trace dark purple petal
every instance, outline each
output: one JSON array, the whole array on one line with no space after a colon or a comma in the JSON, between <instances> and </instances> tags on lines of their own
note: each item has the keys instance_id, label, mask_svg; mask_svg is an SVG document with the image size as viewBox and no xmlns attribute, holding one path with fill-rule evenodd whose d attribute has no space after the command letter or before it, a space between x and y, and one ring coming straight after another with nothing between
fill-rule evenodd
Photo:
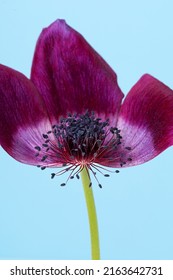
<instances>
[{"instance_id":1,"label":"dark purple petal","mask_svg":"<svg viewBox=\"0 0 173 280\"><path fill-rule=\"evenodd\" d=\"M65 115L68 113L82 113L87 110L94 111L98 114L113 114L115 118L118 112L123 95L117 84L117 78L115 73L110 67L99 55L85 40L80 34L66 24L64 20L58 20L42 31L37 43L31 73L31 79L40 92L47 106L50 116L56 119L61 115Z\"/></svg>"},{"instance_id":2,"label":"dark purple petal","mask_svg":"<svg viewBox=\"0 0 173 280\"><path fill-rule=\"evenodd\" d=\"M40 157L36 157L35 155L37 151L33 148L36 146L40 146L44 140L42 134L50 129L50 123L47 115L46 108L45 108L37 90L30 80L29 80L22 74L12 69L2 65L0 65L0 142L3 148L13 157L17 160L28 164L32 164L36 165L40 163Z\"/></svg>"},{"instance_id":3,"label":"dark purple petal","mask_svg":"<svg viewBox=\"0 0 173 280\"><path fill-rule=\"evenodd\" d=\"M151 76L146 74L133 86L125 99L120 111L118 122L118 128L121 129L122 140L121 149L123 152L124 147L131 147L131 151L128 151L126 156L132 159L127 162L125 166L136 165L143 163L155 157L167 148L173 144L173 90L172 90L158 80Z\"/></svg>"}]
</instances>

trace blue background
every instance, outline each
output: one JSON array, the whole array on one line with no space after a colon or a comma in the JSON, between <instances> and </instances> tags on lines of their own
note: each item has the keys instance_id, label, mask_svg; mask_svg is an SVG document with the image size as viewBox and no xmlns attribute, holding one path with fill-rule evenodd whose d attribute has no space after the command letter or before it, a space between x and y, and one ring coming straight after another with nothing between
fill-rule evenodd
<instances>
[{"instance_id":1,"label":"blue background","mask_svg":"<svg viewBox=\"0 0 173 280\"><path fill-rule=\"evenodd\" d=\"M32 59L36 41L43 27L47 26L57 18L64 18L74 28L78 30L115 70L118 76L119 84L125 95L142 74L149 73L156 77L172 88L173 84L173 38L172 34L173 22L172 12L173 8L172 1L149 0L141 1L134 0L128 1L91 1L64 1L42 0L18 1L0 0L0 63L7 65L20 71L29 76ZM77 180L70 181L68 185L63 188L59 186L65 179L57 176L54 180L50 179L51 169L43 171L37 168L19 163L9 156L1 147L0 150L0 259L90 259L90 242L87 215L81 182ZM101 191L95 182L93 187L98 214L102 259L173 259L173 188L172 184L173 172L173 149L172 147L151 161L140 166L124 169L118 174L113 175L109 178L99 178L104 186Z\"/></svg>"}]
</instances>

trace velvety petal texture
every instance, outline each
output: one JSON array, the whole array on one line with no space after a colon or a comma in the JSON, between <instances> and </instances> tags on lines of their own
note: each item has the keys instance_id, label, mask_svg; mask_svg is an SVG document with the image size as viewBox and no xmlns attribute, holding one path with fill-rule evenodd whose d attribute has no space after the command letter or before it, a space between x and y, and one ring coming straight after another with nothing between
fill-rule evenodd
<instances>
[{"instance_id":1,"label":"velvety petal texture","mask_svg":"<svg viewBox=\"0 0 173 280\"><path fill-rule=\"evenodd\" d=\"M132 88L126 97L122 105L118 119L118 127L121 131L123 146L127 146L131 147L131 151L128 151L129 156L132 160L128 162L125 166L137 165L145 162L155 157L160 153L173 144L173 90L168 87L150 75L146 74L140 78L140 79Z\"/></svg>"},{"instance_id":2,"label":"velvety petal texture","mask_svg":"<svg viewBox=\"0 0 173 280\"><path fill-rule=\"evenodd\" d=\"M43 143L43 139L42 134L49 130L51 126L48 117L46 109L41 99L37 90L30 80L26 78L23 74L5 66L0 65L0 142L3 148L13 157L17 160L29 164L40 164L40 158L35 157L36 151L34 147Z\"/></svg>"},{"instance_id":3,"label":"velvety petal texture","mask_svg":"<svg viewBox=\"0 0 173 280\"><path fill-rule=\"evenodd\" d=\"M59 116L69 113L83 113L87 110L94 111L98 114L110 115L113 114L115 119L119 110L123 95L117 83L117 78L115 73L110 67L90 45L86 41L80 34L66 24L64 20L57 20L47 28L43 29L36 46L31 73L31 79L40 92L45 102L51 118L55 117L56 120Z\"/></svg>"},{"instance_id":4,"label":"velvety petal texture","mask_svg":"<svg viewBox=\"0 0 173 280\"><path fill-rule=\"evenodd\" d=\"M10 155L19 161L29 164L53 167L71 165L70 170L75 170L76 166L86 165L91 167L95 164L113 167L126 167L140 164L150 160L173 144L173 91L168 87L150 75L146 74L135 84L122 102L123 95L117 83L117 76L110 67L80 34L66 24L64 20L57 20L42 31L37 43L33 60L30 80L20 73L8 67L0 65L0 144Z\"/></svg>"}]
</instances>

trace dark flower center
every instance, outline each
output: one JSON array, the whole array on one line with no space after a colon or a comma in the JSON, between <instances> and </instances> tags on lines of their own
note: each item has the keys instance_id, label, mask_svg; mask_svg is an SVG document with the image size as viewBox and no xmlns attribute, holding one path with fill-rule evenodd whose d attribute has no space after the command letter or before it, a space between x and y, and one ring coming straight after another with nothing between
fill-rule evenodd
<instances>
[{"instance_id":1,"label":"dark flower center","mask_svg":"<svg viewBox=\"0 0 173 280\"><path fill-rule=\"evenodd\" d=\"M96 158L100 158L108 149L114 149L121 143L120 140L121 139L120 132L117 128L108 128L109 124L109 120L102 122L100 118L95 118L94 113L91 114L87 113L79 116L74 115L70 115L66 118L61 119L60 124L53 126L53 132L56 139L59 147L67 153L69 157L67 161L75 163L79 162L82 164L90 164L94 162ZM110 140L106 143L106 136L111 132L113 136L112 136Z\"/></svg>"},{"instance_id":2,"label":"dark flower center","mask_svg":"<svg viewBox=\"0 0 173 280\"><path fill-rule=\"evenodd\" d=\"M60 161L65 168L59 172L55 173L52 173L52 178L56 175L60 175L67 171L71 171L69 178L74 178L74 174L78 177L81 170L85 167L91 170L97 181L96 174L93 170L94 169L101 172L98 165L111 166L111 164L117 157L117 151L122 139L119 128L114 127L110 127L109 118L103 122L101 118L97 118L93 112L91 113L87 112L84 114L79 115L75 114L68 114L67 118L61 118L58 124L52 126L52 130L43 135L44 141L42 147L36 146L35 148L38 152L35 156L39 156L39 152L44 149L44 155L41 160L43 164L40 169L45 169L48 162L48 157L55 158L55 163ZM123 158L120 157L120 168L126 163ZM126 151L131 149L129 147L125 147ZM108 174L104 174L104 176L109 176ZM127 160L131 160L129 157ZM115 172L119 172L117 169ZM64 183L60 185L66 185Z\"/></svg>"}]
</instances>

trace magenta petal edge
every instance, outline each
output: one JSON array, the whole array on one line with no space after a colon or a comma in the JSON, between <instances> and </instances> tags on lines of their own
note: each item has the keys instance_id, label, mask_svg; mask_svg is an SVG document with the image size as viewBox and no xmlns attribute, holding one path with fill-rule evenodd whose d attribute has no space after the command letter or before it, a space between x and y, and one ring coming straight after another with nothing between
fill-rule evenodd
<instances>
[{"instance_id":1,"label":"magenta petal edge","mask_svg":"<svg viewBox=\"0 0 173 280\"><path fill-rule=\"evenodd\" d=\"M60 171L59 175L67 171L71 171L71 177L86 167L94 173L93 169L97 170L98 166L118 168L138 165L151 160L173 144L173 91L157 79L148 74L143 75L132 88L123 100L123 94L117 82L117 75L105 61L87 42L82 35L69 26L62 20L57 20L41 32L36 45L31 71L30 80L21 73L6 66L0 64L0 142L2 147L15 159L27 164L38 165L42 168L65 166L65 171Z\"/></svg>"}]
</instances>

